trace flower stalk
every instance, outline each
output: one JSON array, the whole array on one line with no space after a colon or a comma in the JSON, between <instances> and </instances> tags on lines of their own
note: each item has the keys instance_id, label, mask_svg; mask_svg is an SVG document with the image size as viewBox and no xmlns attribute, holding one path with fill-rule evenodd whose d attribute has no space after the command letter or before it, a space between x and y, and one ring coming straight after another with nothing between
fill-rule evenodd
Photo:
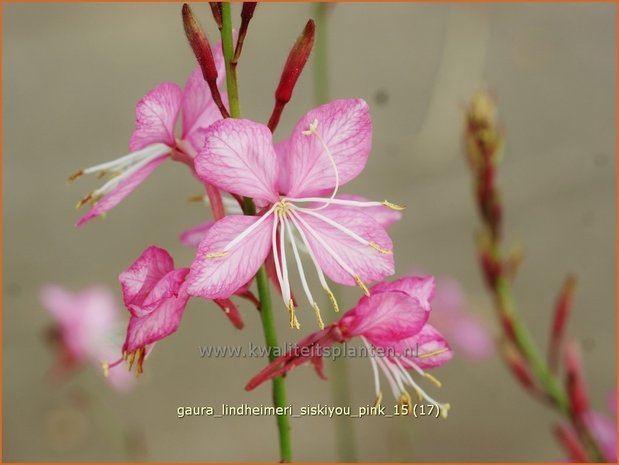
<instances>
[{"instance_id":1,"label":"flower stalk","mask_svg":"<svg viewBox=\"0 0 619 465\"><path fill-rule=\"evenodd\" d=\"M533 394L537 396L537 388L542 391L542 399L548 401L558 412L572 423L580 437L569 437L562 431L555 432L564 446L568 444L572 457L581 457L574 445L576 440L585 445L587 456L596 461L603 461L599 448L574 411L574 405L580 405L577 401L584 398L584 383L570 383L575 377L569 375L572 367L567 363L568 381L566 388L556 375L555 361L563 335L571 300L573 279L569 277L559 298L555 314L549 361L545 359L532 339L525 325L520 318L513 296L511 281L516 269L513 265L513 258L503 255L502 227L504 210L496 180L497 168L503 144L503 135L496 121L496 109L492 100L488 95L480 92L475 95L467 109L466 117L465 144L466 153L475 181L475 195L483 229L478 238L478 250L481 268L488 288L493 298L505 341L513 345L523 358L517 364L514 357L505 357L506 363L519 381Z\"/></svg>"},{"instance_id":2,"label":"flower stalk","mask_svg":"<svg viewBox=\"0 0 619 465\"><path fill-rule=\"evenodd\" d=\"M233 62L235 55L233 44L231 13L231 4L223 1L221 5L222 37L223 48L226 70L226 78L231 118L240 118L239 97L235 69ZM266 345L269 349L269 361L273 361L272 357L278 344L267 273L265 265L262 265L256 275L256 280L260 303L260 314ZM289 419L287 415L277 415L277 425L279 436L280 461L285 463L292 461L292 454ZM285 407L287 403L286 389L284 377L280 376L272 379L272 389L274 407ZM255 205L252 199L244 198L244 214L249 215L255 215L256 211Z\"/></svg>"}]
</instances>

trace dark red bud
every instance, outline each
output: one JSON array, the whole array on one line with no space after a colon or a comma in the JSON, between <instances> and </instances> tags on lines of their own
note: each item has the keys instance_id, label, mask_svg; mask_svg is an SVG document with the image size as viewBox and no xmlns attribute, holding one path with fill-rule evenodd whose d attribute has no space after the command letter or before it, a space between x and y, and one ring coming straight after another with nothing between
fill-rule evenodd
<instances>
[{"instance_id":1,"label":"dark red bud","mask_svg":"<svg viewBox=\"0 0 619 465\"><path fill-rule=\"evenodd\" d=\"M229 113L223 103L217 84L217 78L218 74L210 45L206 36L197 19L188 4L183 4L182 11L183 22L184 28L187 38L201 68L204 79L208 85L214 102L215 102L224 118L229 117Z\"/></svg>"},{"instance_id":2,"label":"dark red bud","mask_svg":"<svg viewBox=\"0 0 619 465\"><path fill-rule=\"evenodd\" d=\"M529 391L537 393L537 389L529 369L519 352L510 342L505 341L499 345L501 354L512 373L521 384Z\"/></svg>"},{"instance_id":3,"label":"dark red bud","mask_svg":"<svg viewBox=\"0 0 619 465\"><path fill-rule=\"evenodd\" d=\"M229 299L214 299L215 303L222 309L232 324L238 329L243 329L244 325L241 315L238 309L234 303Z\"/></svg>"},{"instance_id":4,"label":"dark red bud","mask_svg":"<svg viewBox=\"0 0 619 465\"><path fill-rule=\"evenodd\" d=\"M581 462L586 463L591 461L588 457L584 447L578 438L574 433L567 425L560 424L555 427L555 434L558 440L566 451L573 462Z\"/></svg>"},{"instance_id":5,"label":"dark red bud","mask_svg":"<svg viewBox=\"0 0 619 465\"><path fill-rule=\"evenodd\" d=\"M257 5L257 2L244 2L243 5L242 9L241 14L242 21L250 21L252 18Z\"/></svg>"},{"instance_id":6,"label":"dark red bud","mask_svg":"<svg viewBox=\"0 0 619 465\"><path fill-rule=\"evenodd\" d=\"M549 348L549 364L552 370L556 372L559 356L559 354L572 304L574 290L576 283L576 278L572 275L568 275L557 298L552 324L551 332L551 336Z\"/></svg>"},{"instance_id":7,"label":"dark red bud","mask_svg":"<svg viewBox=\"0 0 619 465\"><path fill-rule=\"evenodd\" d=\"M290 52L286 62L277 88L275 94L276 103L268 124L269 127L273 132L277 126L284 107L290 100L297 81L302 72L307 61L311 53L314 41L315 31L315 26L314 21L310 19L307 23L304 30L295 43Z\"/></svg>"},{"instance_id":8,"label":"dark red bud","mask_svg":"<svg viewBox=\"0 0 619 465\"><path fill-rule=\"evenodd\" d=\"M584 377L582 363L578 347L574 342L566 346L565 355L566 383L571 412L574 419L579 422L582 420L585 414L589 409L588 397L584 383Z\"/></svg>"},{"instance_id":9,"label":"dark red bud","mask_svg":"<svg viewBox=\"0 0 619 465\"><path fill-rule=\"evenodd\" d=\"M223 26L222 17L222 7L221 2L209 2L209 5L211 9L213 17L219 29L220 30L221 30Z\"/></svg>"},{"instance_id":10,"label":"dark red bud","mask_svg":"<svg viewBox=\"0 0 619 465\"><path fill-rule=\"evenodd\" d=\"M203 73L204 78L207 82L212 81L216 81L218 75L210 45L206 36L200 24L188 4L183 4L182 10L183 22L185 33L191 47L199 63Z\"/></svg>"}]
</instances>

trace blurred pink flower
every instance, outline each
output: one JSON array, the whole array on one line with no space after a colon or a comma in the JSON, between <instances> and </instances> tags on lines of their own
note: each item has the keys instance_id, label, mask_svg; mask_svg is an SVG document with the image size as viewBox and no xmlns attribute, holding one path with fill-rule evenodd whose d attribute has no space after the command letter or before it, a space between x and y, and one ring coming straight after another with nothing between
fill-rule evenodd
<instances>
[{"instance_id":1,"label":"blurred pink flower","mask_svg":"<svg viewBox=\"0 0 619 465\"><path fill-rule=\"evenodd\" d=\"M79 292L73 293L55 285L48 285L41 290L41 300L44 306L55 320L55 327L53 333L56 337L55 341L58 345L59 357L56 365L52 373L56 375L62 375L86 362L93 362L99 369L102 362L116 356L120 350L121 342L120 335L122 330L119 311L112 293L103 287L92 287ZM125 371L120 370L109 377L110 383L119 390L126 390L132 386L132 377Z\"/></svg>"},{"instance_id":2,"label":"blurred pink flower","mask_svg":"<svg viewBox=\"0 0 619 465\"><path fill-rule=\"evenodd\" d=\"M470 312L467 307L467 299L458 281L449 277L441 277L436 280L437 295L433 302L433 322L449 339L452 344L457 348L457 352L472 360L482 360L492 355L495 347L494 339L486 323L480 318Z\"/></svg>"},{"instance_id":3,"label":"blurred pink flower","mask_svg":"<svg viewBox=\"0 0 619 465\"><path fill-rule=\"evenodd\" d=\"M191 161L201 144L200 131L221 118L219 110L212 99L210 90L203 78L201 69L198 65L190 75L183 90L176 83L166 82L158 85L148 92L136 105L136 126L129 143L130 153L120 158L81 170L68 179L73 180L85 174L95 174L100 177L110 175L111 179L102 186L84 197L78 204L78 208L89 202L93 206L75 225L80 226L114 208L151 174L154 170L170 156L175 157L183 161ZM214 57L219 73L218 85L222 82L224 74L224 64L222 51L220 45L215 48ZM175 126L180 114L182 114L182 130L179 138L175 138Z\"/></svg>"},{"instance_id":4,"label":"blurred pink flower","mask_svg":"<svg viewBox=\"0 0 619 465\"><path fill-rule=\"evenodd\" d=\"M270 364L247 384L246 389L251 390L269 379L286 373L293 368L309 361L313 362L322 378L320 361L322 351L336 343L344 343L358 336L364 343L373 368L376 394L378 403L382 398L380 383L379 368L389 383L393 396L401 402L410 405L411 399L405 387L411 386L419 397L442 408L443 415L447 414L448 404L440 404L433 399L420 387L407 370L412 369L422 376L440 385L436 379L424 370L445 364L453 355L448 344L439 332L428 323L434 291L434 278L405 277L389 283L384 282L372 287L370 296L363 296L356 306L344 314L340 320L300 341L294 349Z\"/></svg>"},{"instance_id":5,"label":"blurred pink flower","mask_svg":"<svg viewBox=\"0 0 619 465\"><path fill-rule=\"evenodd\" d=\"M325 274L334 281L346 285L358 285L367 293L364 281L377 281L394 272L392 243L383 226L362 210L364 206L372 209L399 208L387 202L373 202L343 199L336 196L339 187L357 176L364 168L371 148L372 130L367 104L361 100L338 100L309 111L298 123L289 138L274 146L271 133L266 126L248 120L228 119L216 122L204 131L205 142L195 161L196 172L205 181L224 191L255 199L261 211L257 216L229 215L213 224L200 243L188 277L188 293L207 298L226 298L251 279L269 255L273 255L276 275L285 305L289 308L291 326L297 326L286 258L286 241L290 242L305 294L316 314L320 327L324 327L317 304L309 288L299 253L298 239L308 251L323 290L330 296L336 311L338 307L325 279Z\"/></svg>"}]
</instances>

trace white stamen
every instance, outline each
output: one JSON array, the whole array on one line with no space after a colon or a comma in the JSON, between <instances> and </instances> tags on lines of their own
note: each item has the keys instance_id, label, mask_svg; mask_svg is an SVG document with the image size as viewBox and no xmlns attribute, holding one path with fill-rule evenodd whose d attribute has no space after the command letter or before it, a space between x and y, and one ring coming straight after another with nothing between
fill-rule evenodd
<instances>
[{"instance_id":1,"label":"white stamen","mask_svg":"<svg viewBox=\"0 0 619 465\"><path fill-rule=\"evenodd\" d=\"M373 371L376 397L379 397L381 392L380 389L380 382L377 364L373 356L370 355L371 350L368 342L362 335L361 338L365 345L368 351L368 355L370 359Z\"/></svg>"},{"instance_id":2,"label":"white stamen","mask_svg":"<svg viewBox=\"0 0 619 465\"><path fill-rule=\"evenodd\" d=\"M264 214L257 219L252 225L247 228L240 234L231 241L225 246L224 251L230 251L233 247L239 243L244 239L269 217L276 208L278 204L275 204Z\"/></svg>"},{"instance_id":3,"label":"white stamen","mask_svg":"<svg viewBox=\"0 0 619 465\"><path fill-rule=\"evenodd\" d=\"M303 220L301 216L297 214L294 210L291 210L291 213L305 228L324 248L345 272L351 275L353 278L357 276L336 252L323 240L321 236L317 233Z\"/></svg>"},{"instance_id":4,"label":"white stamen","mask_svg":"<svg viewBox=\"0 0 619 465\"><path fill-rule=\"evenodd\" d=\"M273 256L278 282L284 299L287 306L289 301L286 297L284 289L282 272L280 264L279 254L277 248L277 229L279 222L279 216L274 214L274 220L272 230L272 250Z\"/></svg>"},{"instance_id":5,"label":"white stamen","mask_svg":"<svg viewBox=\"0 0 619 465\"><path fill-rule=\"evenodd\" d=\"M320 283L325 290L329 288L325 278L324 274L314 254L302 229L296 221L293 215L290 219L292 223L295 227L299 234L303 243L298 246L303 246L305 250L309 255L313 263L317 273Z\"/></svg>"},{"instance_id":6,"label":"white stamen","mask_svg":"<svg viewBox=\"0 0 619 465\"><path fill-rule=\"evenodd\" d=\"M442 405L427 394L413 379L405 368L401 364L397 359L394 359L395 363L397 364L404 376L406 381L412 386L415 390L419 394L430 403L434 404L440 408Z\"/></svg>"},{"instance_id":7,"label":"white stamen","mask_svg":"<svg viewBox=\"0 0 619 465\"><path fill-rule=\"evenodd\" d=\"M366 240L344 226L341 225L329 218L321 214L315 212L315 210L300 207L292 206L297 210L314 217L334 227L340 231L364 245L369 245L370 242Z\"/></svg>"},{"instance_id":8,"label":"white stamen","mask_svg":"<svg viewBox=\"0 0 619 465\"><path fill-rule=\"evenodd\" d=\"M374 201L360 201L354 200L340 199L336 198L328 199L317 197L307 197L305 198L287 198L288 201L298 203L327 202L331 204L360 207L370 207L385 206L382 202Z\"/></svg>"},{"instance_id":9,"label":"white stamen","mask_svg":"<svg viewBox=\"0 0 619 465\"><path fill-rule=\"evenodd\" d=\"M123 156L117 159L87 168L83 170L83 174L90 174L95 172L108 170L110 168L114 168L118 169L120 167L129 165L136 160L142 160L143 158L147 158L154 153L170 150L168 146L160 143L156 143L139 150Z\"/></svg>"},{"instance_id":10,"label":"white stamen","mask_svg":"<svg viewBox=\"0 0 619 465\"><path fill-rule=\"evenodd\" d=\"M280 221L280 239L279 243L281 255L282 269L282 276L283 280L282 285L282 294L284 298L286 305L288 306L291 299L291 293L289 280L285 248L285 240L284 242L286 225L285 221Z\"/></svg>"},{"instance_id":11,"label":"white stamen","mask_svg":"<svg viewBox=\"0 0 619 465\"><path fill-rule=\"evenodd\" d=\"M292 234L292 229L288 223L285 217L282 218L282 223L287 223L285 228L288 234L289 240L291 244L303 288L308 299L310 304L312 307L315 303L307 282L302 263L294 238Z\"/></svg>"}]
</instances>

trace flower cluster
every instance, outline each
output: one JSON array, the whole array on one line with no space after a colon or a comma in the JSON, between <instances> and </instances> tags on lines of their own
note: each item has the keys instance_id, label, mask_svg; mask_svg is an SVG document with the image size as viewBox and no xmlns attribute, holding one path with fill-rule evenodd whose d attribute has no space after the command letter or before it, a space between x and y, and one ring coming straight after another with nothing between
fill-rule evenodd
<instances>
[{"instance_id":1,"label":"flower cluster","mask_svg":"<svg viewBox=\"0 0 619 465\"><path fill-rule=\"evenodd\" d=\"M273 132L311 50L315 25L310 21L288 57L276 95L276 104L268 125L246 119L229 118L227 94L219 89L225 72L222 45L216 47L214 52L187 4L183 8L184 29L199 63L182 89L174 83L162 83L150 91L136 105L136 126L129 143L130 153L118 159L78 171L70 180L85 174L111 177L103 186L83 198L78 205L91 204L90 210L76 223L78 227L115 207L167 159L185 163L195 178L205 189L214 218L181 234L181 242L197 249L190 267L176 267L168 251L152 245L119 277L124 303L130 315L125 340L118 356L106 358L105 372L124 363L141 373L152 346L177 330L190 298L210 299L219 305L236 328L244 327L240 312L232 300L233 295L246 298L260 309L261 303L250 290L259 269L263 266L280 293L290 326L299 329L306 315L298 309L307 308L313 314L320 331L303 340L302 344L341 342L358 336L367 346L390 348L395 355L384 359L371 357L379 402L381 395L378 370L382 371L396 397L406 404L411 402L406 386L411 386L420 397L435 404L408 372L409 368L438 384L425 370L441 365L451 357L451 350L438 331L427 323L435 284L431 278L406 278L389 283L381 282L395 271L393 244L385 229L401 218L402 207L387 201L373 201L359 196L341 193L340 188L363 172L372 148L372 123L368 104L360 99L340 99L310 110L299 120L288 137L274 142ZM336 313L340 308L332 289L333 283L359 287L364 295L356 306L337 322L325 327L319 302L325 299ZM284 358L250 382L251 386L282 373L305 360ZM303 299L297 299L291 285L294 270L300 279ZM246 22L237 39L236 61L247 29ZM249 21L254 9L244 7L244 20ZM177 119L182 118L182 133L175 135ZM311 286L310 272L319 284L318 291ZM312 358L317 368L322 364L319 358Z\"/></svg>"}]
</instances>

